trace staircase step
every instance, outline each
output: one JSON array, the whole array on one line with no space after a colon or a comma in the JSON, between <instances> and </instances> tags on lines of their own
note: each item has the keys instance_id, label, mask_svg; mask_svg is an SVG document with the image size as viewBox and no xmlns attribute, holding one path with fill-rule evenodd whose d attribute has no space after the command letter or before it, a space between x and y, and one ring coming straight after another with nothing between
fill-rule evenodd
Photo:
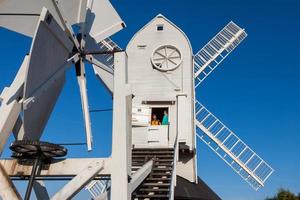
<instances>
[{"instance_id":1,"label":"staircase step","mask_svg":"<svg viewBox=\"0 0 300 200\"><path fill-rule=\"evenodd\" d=\"M159 159L160 158L173 158L173 155L167 155L163 154L165 155L160 155L155 157ZM132 155L132 158L146 158L147 156L143 155ZM150 157L148 156L149 158L152 158Z\"/></svg>"},{"instance_id":2,"label":"staircase step","mask_svg":"<svg viewBox=\"0 0 300 200\"><path fill-rule=\"evenodd\" d=\"M174 151L174 149L172 148L136 148L132 149L132 152L139 151L162 151L166 150L170 151Z\"/></svg>"},{"instance_id":3,"label":"staircase step","mask_svg":"<svg viewBox=\"0 0 300 200\"><path fill-rule=\"evenodd\" d=\"M172 179L170 178L157 178L149 177L145 180L148 181L169 181Z\"/></svg>"},{"instance_id":4,"label":"staircase step","mask_svg":"<svg viewBox=\"0 0 300 200\"><path fill-rule=\"evenodd\" d=\"M150 152L136 151L137 152L132 152L132 155L141 155L139 154L146 155L153 155L168 154L172 154L175 152L168 151L164 151Z\"/></svg>"},{"instance_id":5,"label":"staircase step","mask_svg":"<svg viewBox=\"0 0 300 200\"><path fill-rule=\"evenodd\" d=\"M170 183L143 183L143 186L149 186L162 187L166 187L170 186Z\"/></svg>"},{"instance_id":6,"label":"staircase step","mask_svg":"<svg viewBox=\"0 0 300 200\"><path fill-rule=\"evenodd\" d=\"M171 179L173 167L174 155L174 150L167 148L163 148L159 149L132 149L132 174L138 170L145 164L150 160L153 159L154 163L151 173L149 175L136 190L132 195L132 200L158 200L169 199L170 191L171 183L172 185Z\"/></svg>"},{"instance_id":7,"label":"staircase step","mask_svg":"<svg viewBox=\"0 0 300 200\"><path fill-rule=\"evenodd\" d=\"M152 195L148 194L150 195L144 194L141 195L139 194L134 196L137 198L169 198L169 195L167 194L164 195L160 194L156 194Z\"/></svg>"},{"instance_id":8,"label":"staircase step","mask_svg":"<svg viewBox=\"0 0 300 200\"><path fill-rule=\"evenodd\" d=\"M152 178L154 176L170 176L173 174L169 173L151 173Z\"/></svg>"},{"instance_id":9,"label":"staircase step","mask_svg":"<svg viewBox=\"0 0 300 200\"><path fill-rule=\"evenodd\" d=\"M168 192L171 190L167 188L156 188L158 189L152 188L142 188L138 191L149 192Z\"/></svg>"}]
</instances>

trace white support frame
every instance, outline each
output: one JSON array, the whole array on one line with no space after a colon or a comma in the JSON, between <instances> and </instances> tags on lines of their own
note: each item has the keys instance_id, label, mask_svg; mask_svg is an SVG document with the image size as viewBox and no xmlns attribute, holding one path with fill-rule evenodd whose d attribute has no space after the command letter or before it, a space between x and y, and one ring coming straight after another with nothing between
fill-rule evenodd
<instances>
[{"instance_id":1,"label":"white support frame","mask_svg":"<svg viewBox=\"0 0 300 200\"><path fill-rule=\"evenodd\" d=\"M134 191L145 179L150 173L152 170L153 164L154 164L153 160L150 160L145 164L137 171L131 176L130 186L129 187L130 193L134 192Z\"/></svg>"},{"instance_id":2,"label":"white support frame","mask_svg":"<svg viewBox=\"0 0 300 200\"><path fill-rule=\"evenodd\" d=\"M12 182L9 177L5 170L0 163L0 197L4 200L8 199L9 200L20 200L22 199L20 195Z\"/></svg>"},{"instance_id":3,"label":"white support frame","mask_svg":"<svg viewBox=\"0 0 300 200\"><path fill-rule=\"evenodd\" d=\"M112 156L112 163L111 186L111 200L127 200L131 198L131 194L129 188L129 183L128 179L131 175L131 135L132 99L132 92L130 86L127 81L127 74L128 76L127 67L127 56L125 52L120 52L115 54L114 94L113 111L113 133Z\"/></svg>"},{"instance_id":4,"label":"white support frame","mask_svg":"<svg viewBox=\"0 0 300 200\"><path fill-rule=\"evenodd\" d=\"M111 158L69 158L65 159L53 159L50 164L47 165L47 167L41 168L39 173L37 177L59 177L57 176L73 177L80 173L82 169L86 167L87 163L97 162L104 163L103 170L97 174L100 176L104 176L109 175L114 172L112 170L112 165ZM19 164L17 160L13 159L0 159L0 165L2 165L8 176L13 177L19 177L20 175L25 176L31 176L32 165L23 165Z\"/></svg>"},{"instance_id":5,"label":"white support frame","mask_svg":"<svg viewBox=\"0 0 300 200\"><path fill-rule=\"evenodd\" d=\"M97 161L93 161L90 163L79 173L70 181L58 192L50 199L53 200L70 199L73 197L90 181L96 176L97 176L100 171L103 170L104 166L104 163L102 162Z\"/></svg>"},{"instance_id":6,"label":"white support frame","mask_svg":"<svg viewBox=\"0 0 300 200\"><path fill-rule=\"evenodd\" d=\"M0 108L0 114L1 112L0 119L0 157L1 155L4 147L10 134L11 134L16 123L22 108L22 104L19 101L20 96L22 99L26 71L28 66L29 56L25 56L25 57L21 66L13 82L9 88L5 88L2 93L1 96L2 102Z\"/></svg>"}]
</instances>

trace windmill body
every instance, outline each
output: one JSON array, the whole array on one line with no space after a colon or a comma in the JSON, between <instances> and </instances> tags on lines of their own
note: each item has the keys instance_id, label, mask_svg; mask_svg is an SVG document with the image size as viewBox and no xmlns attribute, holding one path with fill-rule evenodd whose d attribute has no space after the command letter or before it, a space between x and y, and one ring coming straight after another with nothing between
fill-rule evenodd
<instances>
[{"instance_id":1,"label":"windmill body","mask_svg":"<svg viewBox=\"0 0 300 200\"><path fill-rule=\"evenodd\" d=\"M185 34L175 25L163 16L158 15L135 35L129 43L126 50L128 57L128 80L135 96L133 100L133 122L132 135L134 147L149 148L165 148L174 146L175 140L179 142L179 148L187 151L180 158L185 160L185 164L179 159L177 167L178 174L182 175L187 179L193 182L196 180L196 153L194 120L194 92L193 59L192 49L189 41ZM152 115L157 115L161 123L165 111L167 111L169 121L168 125L151 126ZM178 66L172 68L173 62L178 62ZM171 61L166 60L164 56L169 57ZM153 62L159 63L157 67ZM176 140L177 132L179 137ZM176 55L176 50L180 53ZM164 66L159 66L162 62ZM156 54L158 48L158 54Z\"/></svg>"},{"instance_id":2,"label":"windmill body","mask_svg":"<svg viewBox=\"0 0 300 200\"><path fill-rule=\"evenodd\" d=\"M10 145L13 159L0 159L0 194L3 199L17 199L21 198L11 179L29 180L24 200L29 199L32 187L38 199L49 199L43 180L58 178L70 180L65 186L55 193L51 199L71 199L84 187L94 199L196 199L220 199L197 177L197 154L196 139L199 138L239 175L256 190L262 187L274 170L230 129L196 99L197 88L247 36L245 31L233 22L229 23L201 49L194 55L189 40L183 31L162 15L158 15L133 36L126 49L122 49L108 37L123 29L126 25L108 0L77 0L73 1L61 0L30 0L21 2L17 0L2 0L0 4L0 26L32 38L30 53L26 55L17 75L9 87L4 88L0 96L1 103L0 112L0 156L12 132L16 141ZM67 151L63 146L40 141L44 129L64 86L68 70L74 66L81 98L87 149L91 152L93 142L88 100L87 79L85 72L86 63L91 64L96 76L106 87L113 97L113 110L112 153L110 157L100 158L58 158L66 155ZM80 30L75 33L73 26L78 26ZM27 23L26 27L19 25Z\"/></svg>"}]
</instances>

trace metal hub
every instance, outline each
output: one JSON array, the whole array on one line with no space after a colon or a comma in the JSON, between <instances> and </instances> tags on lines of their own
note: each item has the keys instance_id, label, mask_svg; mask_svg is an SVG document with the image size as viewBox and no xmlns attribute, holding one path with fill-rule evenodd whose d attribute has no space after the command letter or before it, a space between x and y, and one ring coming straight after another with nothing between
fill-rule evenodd
<instances>
[{"instance_id":1,"label":"metal hub","mask_svg":"<svg viewBox=\"0 0 300 200\"><path fill-rule=\"evenodd\" d=\"M67 153L67 149L62 146L59 145L46 142L27 140L17 140L10 145L10 148L13 152L12 157L21 160L25 160L29 159L34 160L34 163L32 169L31 174L27 188L24 200L29 200L35 178L35 177L41 166L45 161L56 157L62 157L66 155Z\"/></svg>"},{"instance_id":2,"label":"metal hub","mask_svg":"<svg viewBox=\"0 0 300 200\"><path fill-rule=\"evenodd\" d=\"M37 158L42 160L49 159L56 157L62 157L66 155L67 153L67 149L59 145L46 142L37 141L25 140L17 140L11 144L10 148L13 152L13 153L12 157L18 159L37 159Z\"/></svg>"}]
</instances>

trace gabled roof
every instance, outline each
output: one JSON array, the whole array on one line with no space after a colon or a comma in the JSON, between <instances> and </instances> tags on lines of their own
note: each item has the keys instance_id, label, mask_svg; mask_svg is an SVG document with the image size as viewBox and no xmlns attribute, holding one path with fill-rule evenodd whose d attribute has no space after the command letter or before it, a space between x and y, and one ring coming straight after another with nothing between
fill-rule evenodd
<instances>
[{"instance_id":1,"label":"gabled roof","mask_svg":"<svg viewBox=\"0 0 300 200\"><path fill-rule=\"evenodd\" d=\"M175 24L163 15L161 14L159 14L151 20L145 25L137 32L134 35L131 39L128 44L128 46L131 42L136 36L138 34L149 25L158 18L162 18L163 19L168 23L170 24L176 29L180 32L181 32L188 42L189 46L190 46L191 52L193 55L192 46L189 40L189 39L185 33Z\"/></svg>"}]
</instances>

